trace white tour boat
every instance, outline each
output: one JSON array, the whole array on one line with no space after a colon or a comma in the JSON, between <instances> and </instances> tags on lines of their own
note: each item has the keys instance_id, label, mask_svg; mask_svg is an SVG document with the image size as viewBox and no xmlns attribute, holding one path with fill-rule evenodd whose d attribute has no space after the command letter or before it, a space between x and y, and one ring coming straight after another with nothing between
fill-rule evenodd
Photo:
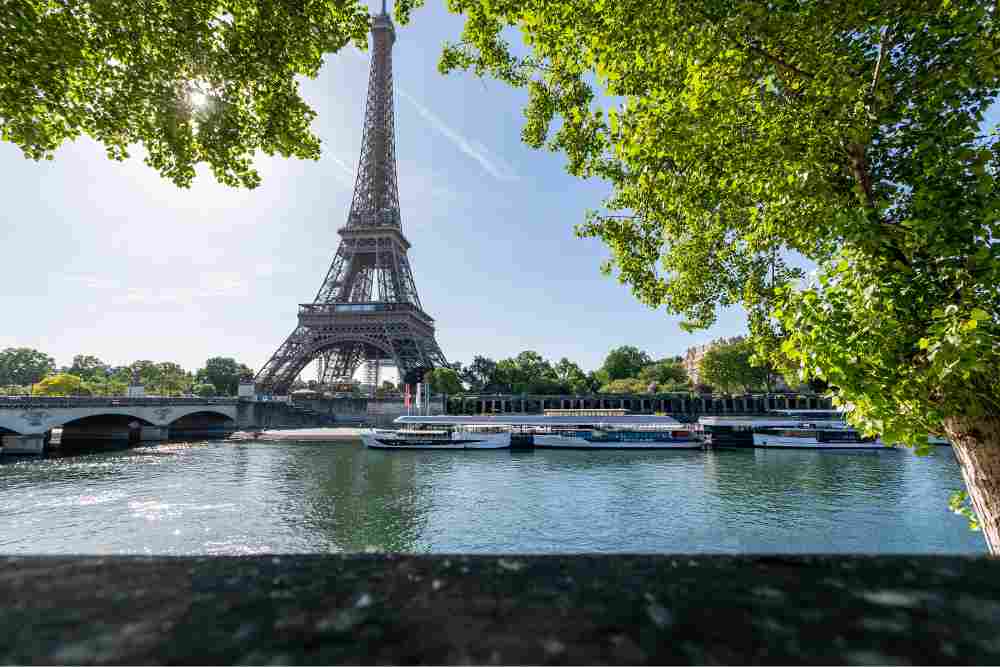
<instances>
[{"instance_id":1,"label":"white tour boat","mask_svg":"<svg viewBox=\"0 0 1000 667\"><path fill-rule=\"evenodd\" d=\"M878 449L883 450L893 448L877 437L866 437L845 422L842 412L830 410L775 410L770 413L775 415L775 419L765 419L753 424L753 439L755 447L768 448L850 449Z\"/></svg>"},{"instance_id":2,"label":"white tour boat","mask_svg":"<svg viewBox=\"0 0 1000 667\"><path fill-rule=\"evenodd\" d=\"M533 435L535 448L577 449L701 449L702 443L694 437L689 428L675 419L665 416L636 415L592 416L559 415L534 418L533 423L524 425Z\"/></svg>"},{"instance_id":3,"label":"white tour boat","mask_svg":"<svg viewBox=\"0 0 1000 667\"><path fill-rule=\"evenodd\" d=\"M366 447L377 449L418 449L441 450L494 449L510 448L510 430L505 427L473 421L467 418L404 416L394 421L402 426L398 429L373 429L362 433L361 438Z\"/></svg>"}]
</instances>

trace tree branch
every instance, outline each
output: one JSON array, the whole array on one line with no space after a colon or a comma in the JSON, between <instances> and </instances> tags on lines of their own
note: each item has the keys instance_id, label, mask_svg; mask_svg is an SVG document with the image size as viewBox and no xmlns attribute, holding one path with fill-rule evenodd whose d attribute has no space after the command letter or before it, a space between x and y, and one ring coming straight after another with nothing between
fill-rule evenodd
<instances>
[{"instance_id":1,"label":"tree branch","mask_svg":"<svg viewBox=\"0 0 1000 667\"><path fill-rule=\"evenodd\" d=\"M784 68L800 76L807 78L815 78L814 74L805 71L772 54L757 46L752 41L746 40L745 44L752 52L757 54L776 65Z\"/></svg>"},{"instance_id":2,"label":"tree branch","mask_svg":"<svg viewBox=\"0 0 1000 667\"><path fill-rule=\"evenodd\" d=\"M873 75L869 96L873 98L881 75L885 58L887 53L892 47L892 42L894 35L894 31L887 26L883 29L879 47L879 53Z\"/></svg>"}]
</instances>

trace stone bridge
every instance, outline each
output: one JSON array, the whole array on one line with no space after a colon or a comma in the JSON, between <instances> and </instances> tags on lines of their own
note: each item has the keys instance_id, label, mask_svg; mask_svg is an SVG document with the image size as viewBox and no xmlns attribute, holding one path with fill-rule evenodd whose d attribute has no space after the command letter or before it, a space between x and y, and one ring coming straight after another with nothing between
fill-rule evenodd
<instances>
[{"instance_id":1,"label":"stone bridge","mask_svg":"<svg viewBox=\"0 0 1000 667\"><path fill-rule=\"evenodd\" d=\"M54 428L62 428L62 443L78 440L162 440L168 437L195 437L228 433L237 429L240 422L241 407L239 399L215 398L134 398L112 397L62 398L46 397L0 397L0 440L4 453L43 453Z\"/></svg>"}]
</instances>

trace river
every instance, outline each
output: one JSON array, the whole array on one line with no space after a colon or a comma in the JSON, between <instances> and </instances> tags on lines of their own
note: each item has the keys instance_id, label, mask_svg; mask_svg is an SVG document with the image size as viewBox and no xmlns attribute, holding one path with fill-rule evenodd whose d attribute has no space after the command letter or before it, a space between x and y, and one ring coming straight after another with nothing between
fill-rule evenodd
<instances>
[{"instance_id":1,"label":"river","mask_svg":"<svg viewBox=\"0 0 1000 667\"><path fill-rule=\"evenodd\" d=\"M949 494L964 485L950 448L937 448L933 456L918 457L908 451L721 450L717 451L374 451L353 443L211 441L155 444L126 449L37 459L0 459L0 553L73 554L226 554L382 551L411 552L618 552L741 553L747 552L986 553L984 538L946 508Z\"/></svg>"}]
</instances>

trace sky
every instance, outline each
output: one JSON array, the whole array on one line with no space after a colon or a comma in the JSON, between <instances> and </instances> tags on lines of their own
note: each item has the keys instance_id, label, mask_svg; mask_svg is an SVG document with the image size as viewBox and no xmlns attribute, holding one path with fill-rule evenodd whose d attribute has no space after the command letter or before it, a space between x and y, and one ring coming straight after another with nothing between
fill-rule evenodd
<instances>
[{"instance_id":1,"label":"sky","mask_svg":"<svg viewBox=\"0 0 1000 667\"><path fill-rule=\"evenodd\" d=\"M312 300L340 243L337 231L346 221L360 146L369 55L350 47L330 56L319 77L302 82L303 97L319 113L313 127L324 143L320 161L262 157L257 164L264 183L252 191L223 187L204 169L190 190L179 189L142 162L139 150L125 163L108 160L100 146L87 138L61 147L52 161L30 162L14 144L0 143L0 166L6 186L0 226L0 347L33 347L54 357L58 365L69 365L74 354L92 354L115 366L139 360L174 361L193 371L211 356L230 356L258 370L294 328L298 304ZM566 173L564 156L530 149L519 141L526 94L469 74L439 75L436 67L443 41L458 37L463 20L428 2L397 35L394 58L397 159L404 235L413 243L409 255L423 307L436 321L437 339L449 361L469 363L476 354L498 359L531 349L554 361L566 356L588 370L599 367L609 349L634 344L656 358L683 353L690 346L745 332L745 319L739 309L725 310L714 328L692 334L681 331L677 318L639 304L626 287L598 270L610 253L598 239L576 239L572 229L610 193L606 183L580 180Z\"/></svg>"}]
</instances>

